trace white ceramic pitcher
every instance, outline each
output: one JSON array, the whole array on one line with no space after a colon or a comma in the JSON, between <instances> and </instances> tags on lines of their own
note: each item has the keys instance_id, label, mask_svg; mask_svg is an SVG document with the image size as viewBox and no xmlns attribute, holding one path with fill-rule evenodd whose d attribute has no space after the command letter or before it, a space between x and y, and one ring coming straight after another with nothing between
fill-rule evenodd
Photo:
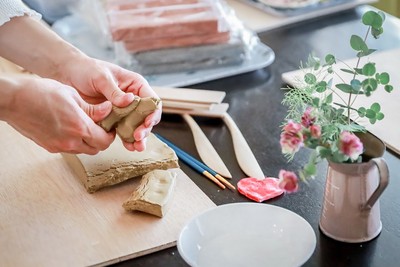
<instances>
[{"instance_id":1,"label":"white ceramic pitcher","mask_svg":"<svg viewBox=\"0 0 400 267\"><path fill-rule=\"evenodd\" d=\"M326 235L336 240L345 242L354 243L369 241L380 234L382 227L380 215L379 197L385 189L389 180L389 171L386 163L382 156L385 150L385 146L383 142L372 134L364 133L359 136L364 145L366 157L371 158L366 162L349 164L343 163L329 163L324 199L320 221L320 229Z\"/></svg>"}]
</instances>

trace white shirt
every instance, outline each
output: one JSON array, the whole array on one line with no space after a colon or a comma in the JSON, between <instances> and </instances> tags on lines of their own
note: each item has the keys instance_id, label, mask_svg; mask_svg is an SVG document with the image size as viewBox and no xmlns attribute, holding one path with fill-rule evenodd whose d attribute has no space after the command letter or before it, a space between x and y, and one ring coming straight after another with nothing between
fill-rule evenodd
<instances>
[{"instance_id":1,"label":"white shirt","mask_svg":"<svg viewBox=\"0 0 400 267\"><path fill-rule=\"evenodd\" d=\"M40 14L27 7L19 0L0 0L0 26L9 21L14 17L28 15L28 16L32 16L38 19L42 18Z\"/></svg>"}]
</instances>

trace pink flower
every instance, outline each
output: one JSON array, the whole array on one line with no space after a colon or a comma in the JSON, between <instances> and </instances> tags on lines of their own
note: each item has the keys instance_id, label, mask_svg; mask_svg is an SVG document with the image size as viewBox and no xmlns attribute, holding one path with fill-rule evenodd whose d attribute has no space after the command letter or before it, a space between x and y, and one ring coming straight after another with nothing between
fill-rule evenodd
<instances>
[{"instance_id":1,"label":"pink flower","mask_svg":"<svg viewBox=\"0 0 400 267\"><path fill-rule=\"evenodd\" d=\"M292 193L297 191L298 189L298 179L295 173L293 172L288 171L284 170L280 170L279 175L279 187L289 193Z\"/></svg>"},{"instance_id":2,"label":"pink flower","mask_svg":"<svg viewBox=\"0 0 400 267\"><path fill-rule=\"evenodd\" d=\"M352 160L356 160L363 151L363 145L359 138L355 135L349 132L345 131L340 134L339 139L339 149L344 155L349 156Z\"/></svg>"},{"instance_id":3,"label":"pink flower","mask_svg":"<svg viewBox=\"0 0 400 267\"><path fill-rule=\"evenodd\" d=\"M294 123L293 121L289 121L287 125L284 126L283 131L281 134L280 144L282 149L282 153L287 154L292 154L297 152L303 145L303 136L301 132L302 126L298 123Z\"/></svg>"},{"instance_id":4,"label":"pink flower","mask_svg":"<svg viewBox=\"0 0 400 267\"><path fill-rule=\"evenodd\" d=\"M311 125L309 129L310 129L310 133L313 138L319 138L321 135L321 127L318 125Z\"/></svg>"},{"instance_id":5,"label":"pink flower","mask_svg":"<svg viewBox=\"0 0 400 267\"><path fill-rule=\"evenodd\" d=\"M293 122L292 120L289 120L287 124L287 125L284 126L283 131L286 132L292 133L296 134L300 132L302 128L301 124Z\"/></svg>"},{"instance_id":6,"label":"pink flower","mask_svg":"<svg viewBox=\"0 0 400 267\"><path fill-rule=\"evenodd\" d=\"M311 107L308 107L303 114L301 118L301 124L306 128L310 127L311 126L315 123L316 119L316 118L311 115L312 109Z\"/></svg>"}]
</instances>

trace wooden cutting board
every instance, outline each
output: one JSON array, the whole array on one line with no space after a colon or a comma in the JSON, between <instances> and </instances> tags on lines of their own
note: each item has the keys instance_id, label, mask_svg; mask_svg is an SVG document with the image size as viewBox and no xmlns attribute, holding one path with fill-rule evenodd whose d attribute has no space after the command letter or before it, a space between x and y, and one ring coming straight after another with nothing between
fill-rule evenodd
<instances>
[{"instance_id":1,"label":"wooden cutting board","mask_svg":"<svg viewBox=\"0 0 400 267\"><path fill-rule=\"evenodd\" d=\"M390 75L390 84L394 86L394 90L390 93L388 93L381 88L373 93L372 97L367 97L360 94L354 104L354 107L364 106L365 107L370 107L372 103L377 102L381 105L381 109L385 116L383 120L379 121L372 125L369 124L365 119L357 121L361 124L366 126L367 130L377 136L385 142L388 147L398 154L400 154L400 128L398 125L400 118L399 106L400 102L400 77L397 72L400 68L400 49L394 49L371 54L368 59L371 62L376 62L376 67L378 72L388 72ZM283 73L282 76L283 81L291 85L297 84L299 80L303 78L307 70L297 70L291 72ZM335 69L345 68L345 64L353 67L356 66L356 59L345 60L343 63L339 63ZM341 75L346 81L351 80L351 75L341 74ZM333 78L333 84L340 83L339 77L335 76ZM347 97L344 93L337 89L338 94L343 97ZM334 98L333 102L341 102L334 94ZM361 67L368 61L363 60Z\"/></svg>"},{"instance_id":2,"label":"wooden cutting board","mask_svg":"<svg viewBox=\"0 0 400 267\"><path fill-rule=\"evenodd\" d=\"M154 216L138 212L131 213L125 212L121 205L138 185L139 178L91 194L87 193L83 186L60 155L49 153L17 132L5 123L0 122L0 262L0 266L101 266L140 256L176 245L176 241L180 231L186 222L194 216L216 205L179 169L173 169L178 173L177 182L171 205L167 215L161 219Z\"/></svg>"}]
</instances>

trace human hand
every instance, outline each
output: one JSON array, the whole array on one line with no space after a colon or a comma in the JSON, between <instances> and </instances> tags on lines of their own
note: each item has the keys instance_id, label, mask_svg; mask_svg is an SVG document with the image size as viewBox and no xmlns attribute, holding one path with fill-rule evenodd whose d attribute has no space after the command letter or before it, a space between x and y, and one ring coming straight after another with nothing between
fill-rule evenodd
<instances>
[{"instance_id":1,"label":"human hand","mask_svg":"<svg viewBox=\"0 0 400 267\"><path fill-rule=\"evenodd\" d=\"M108 99L113 104L119 107L124 107L128 105L133 101L134 95L141 97L158 97L145 79L140 75L122 68L114 64L84 56L80 56L69 61L64 64L62 75L59 80L76 88L83 99L89 103L100 103ZM124 146L129 150L134 151L134 150L141 151L145 150L146 139L154 125L158 124L161 118L161 103L159 108L151 114L147 116L143 124L138 127L133 134L135 142L131 143L124 142Z\"/></svg>"},{"instance_id":2,"label":"human hand","mask_svg":"<svg viewBox=\"0 0 400 267\"><path fill-rule=\"evenodd\" d=\"M11 79L13 80L0 79L1 84L9 101L6 107L1 114L1 119L6 121L23 135L29 138L50 152L54 153L59 152L97 154L100 150L104 150L111 144L115 137L115 134L106 132L95 123L105 118L111 110L111 102L107 101L97 105L92 105L85 102L74 88L49 79L26 77Z\"/></svg>"}]
</instances>

